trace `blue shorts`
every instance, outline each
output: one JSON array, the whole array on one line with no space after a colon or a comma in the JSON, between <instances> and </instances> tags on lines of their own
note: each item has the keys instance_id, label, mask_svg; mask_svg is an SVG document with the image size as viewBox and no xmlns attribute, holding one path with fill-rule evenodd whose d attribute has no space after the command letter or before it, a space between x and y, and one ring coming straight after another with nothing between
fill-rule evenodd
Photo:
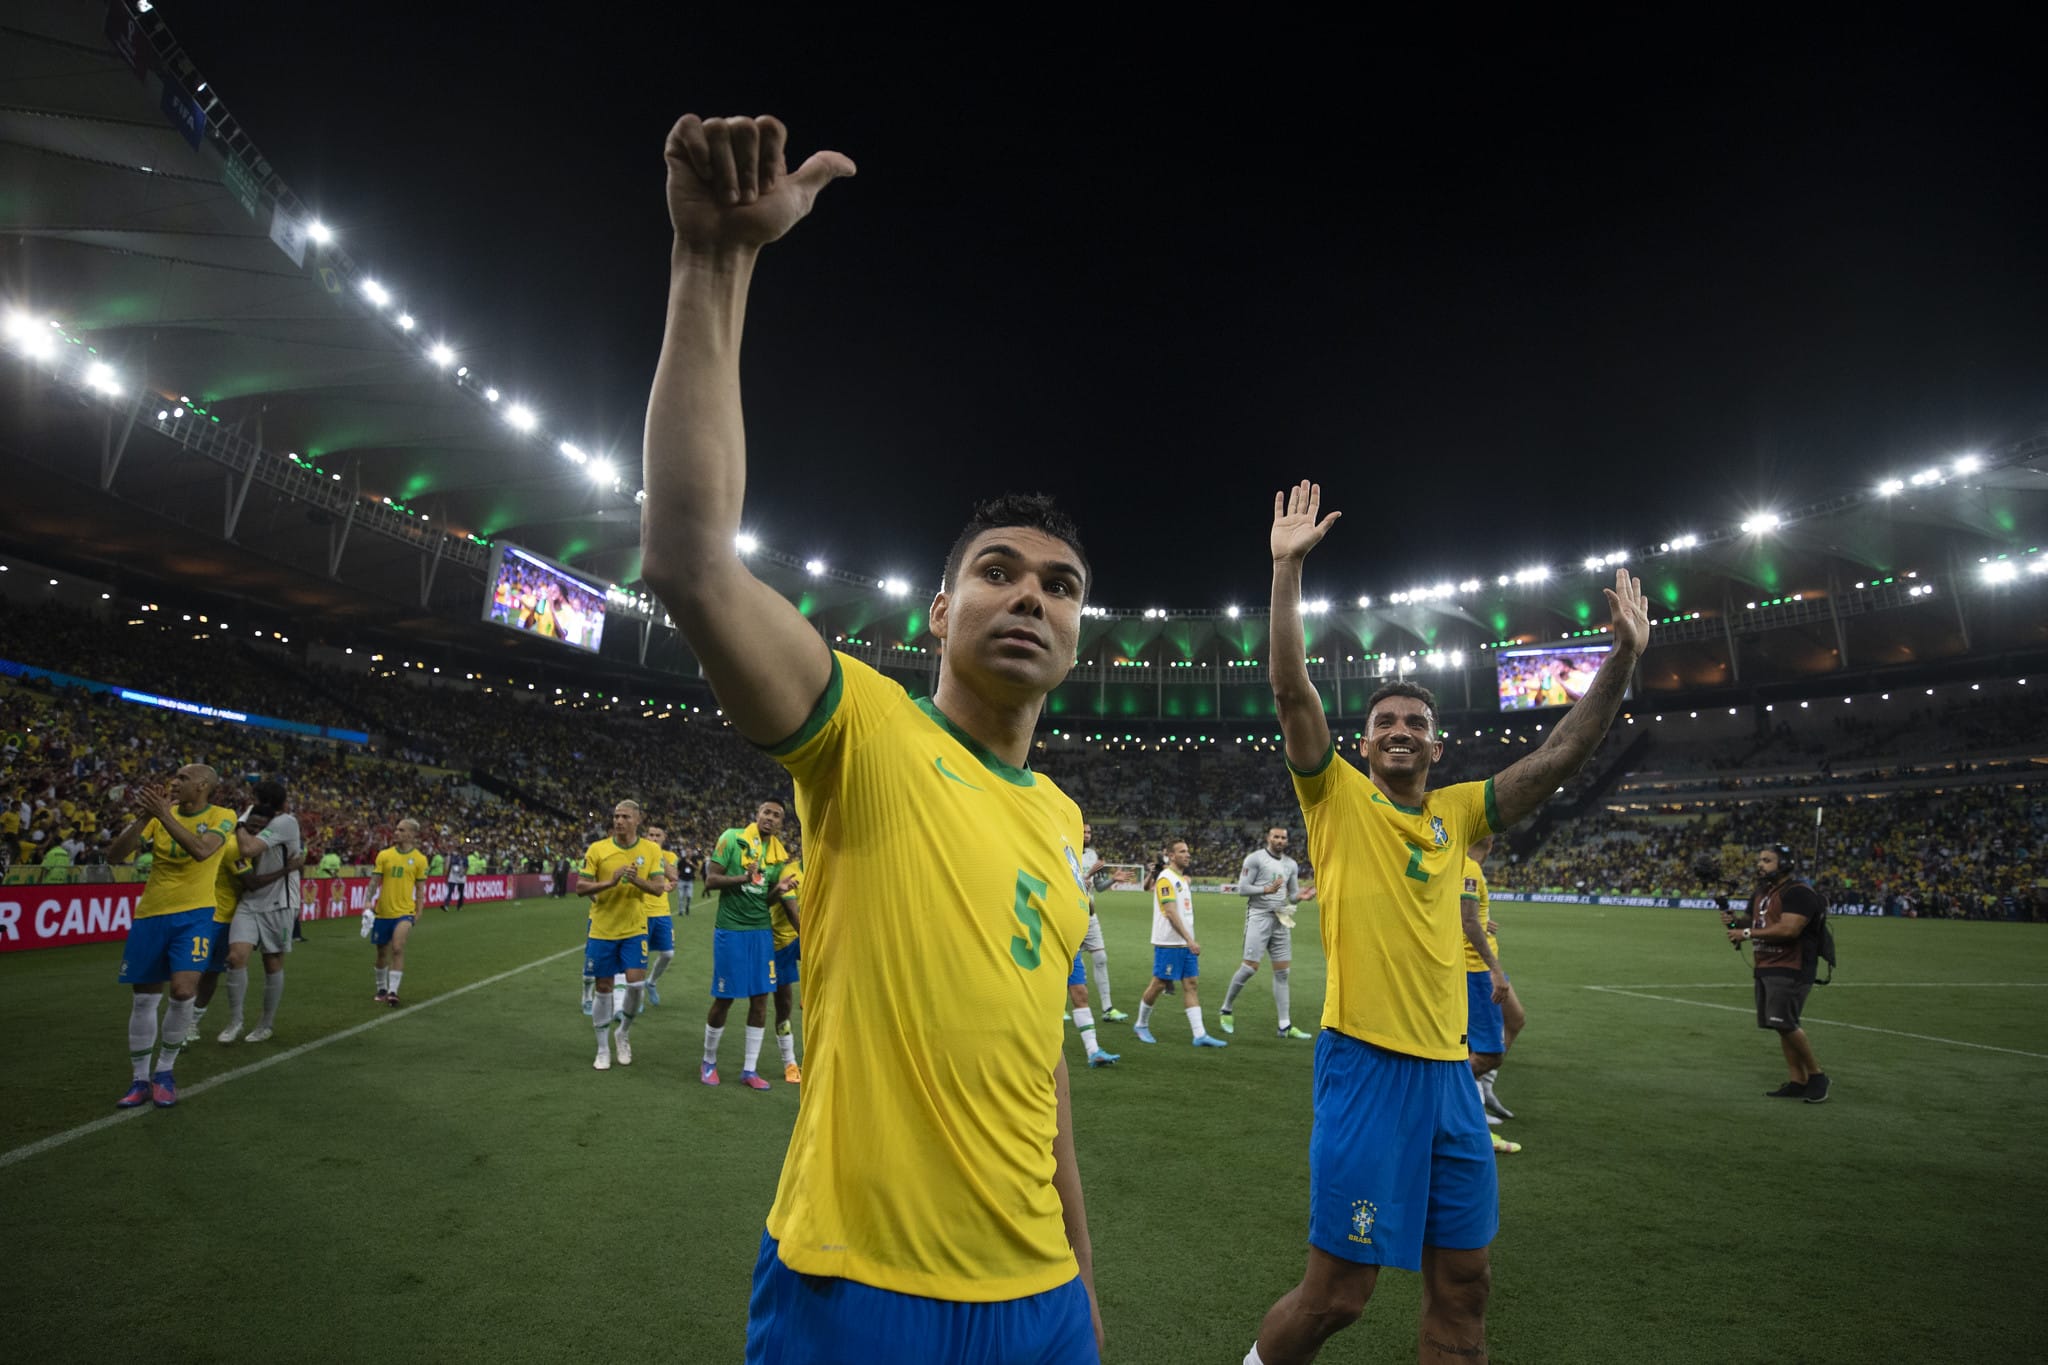
<instances>
[{"instance_id":1,"label":"blue shorts","mask_svg":"<svg viewBox=\"0 0 2048 1365\"><path fill-rule=\"evenodd\" d=\"M673 917L668 914L648 916L648 946L655 951L666 952L673 952L675 948Z\"/></svg>"},{"instance_id":2,"label":"blue shorts","mask_svg":"<svg viewBox=\"0 0 2048 1365\"><path fill-rule=\"evenodd\" d=\"M373 920L372 931L369 939L374 946L385 946L391 943L397 926L402 923L409 924L415 922L416 916L411 915L392 917L378 917Z\"/></svg>"},{"instance_id":3,"label":"blue shorts","mask_svg":"<svg viewBox=\"0 0 2048 1365\"><path fill-rule=\"evenodd\" d=\"M122 984L143 985L167 982L174 973L208 971L217 927L213 921L214 907L206 907L134 920L124 941L122 966L116 979Z\"/></svg>"},{"instance_id":4,"label":"blue shorts","mask_svg":"<svg viewBox=\"0 0 2048 1365\"><path fill-rule=\"evenodd\" d=\"M212 940L208 963L204 970L209 973L220 973L227 969L230 946L229 924L215 921L212 926Z\"/></svg>"},{"instance_id":5,"label":"blue shorts","mask_svg":"<svg viewBox=\"0 0 2048 1365\"><path fill-rule=\"evenodd\" d=\"M1470 1051L1474 1053L1499 1054L1505 1050L1503 1012L1501 1006L1492 1000L1492 988L1490 971L1467 972L1468 998L1468 1019L1467 1040Z\"/></svg>"},{"instance_id":6,"label":"blue shorts","mask_svg":"<svg viewBox=\"0 0 2048 1365\"><path fill-rule=\"evenodd\" d=\"M1158 980L1167 981L1199 978L1199 958L1185 947L1154 946L1153 976Z\"/></svg>"},{"instance_id":7,"label":"blue shorts","mask_svg":"<svg viewBox=\"0 0 2048 1365\"><path fill-rule=\"evenodd\" d=\"M1310 1244L1346 1261L1420 1270L1422 1246L1467 1250L1488 1247L1498 1230L1497 1168L1476 1086L1466 1062L1421 1059L1381 1049L1328 1028L1318 1038L1314 1064L1314 1119L1310 1150L1311 1182Z\"/></svg>"},{"instance_id":8,"label":"blue shorts","mask_svg":"<svg viewBox=\"0 0 2048 1365\"><path fill-rule=\"evenodd\" d=\"M1017 1299L988 1302L959 1302L898 1293L839 1278L798 1274L780 1262L777 1243L764 1229L750 1299L745 1360L748 1365L867 1365L881 1361L945 1361L952 1365L1100 1365L1086 1290L1079 1277L1045 1292Z\"/></svg>"},{"instance_id":9,"label":"blue shorts","mask_svg":"<svg viewBox=\"0 0 2048 1365\"><path fill-rule=\"evenodd\" d=\"M1086 976L1083 963L1085 951L1078 951L1074 959L1067 983L1070 987L1075 986L1082 986L1086 984Z\"/></svg>"},{"instance_id":10,"label":"blue shorts","mask_svg":"<svg viewBox=\"0 0 2048 1365\"><path fill-rule=\"evenodd\" d=\"M713 970L712 998L735 999L772 994L776 981L772 931L767 929L751 930L714 929Z\"/></svg>"},{"instance_id":11,"label":"blue shorts","mask_svg":"<svg viewBox=\"0 0 2048 1365\"><path fill-rule=\"evenodd\" d=\"M620 940L587 939L584 976L601 979L614 978L631 969L644 969L647 964L648 939L644 935Z\"/></svg>"},{"instance_id":12,"label":"blue shorts","mask_svg":"<svg viewBox=\"0 0 2048 1365\"><path fill-rule=\"evenodd\" d=\"M800 981L800 958L801 938L791 940L785 947L774 949L772 954L773 980L777 987L793 985Z\"/></svg>"}]
</instances>

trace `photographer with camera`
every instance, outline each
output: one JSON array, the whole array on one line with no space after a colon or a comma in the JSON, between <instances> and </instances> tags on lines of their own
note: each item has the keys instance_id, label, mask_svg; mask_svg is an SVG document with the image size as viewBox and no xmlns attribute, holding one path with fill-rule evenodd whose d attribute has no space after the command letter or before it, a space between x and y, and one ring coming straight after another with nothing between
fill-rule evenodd
<instances>
[{"instance_id":1,"label":"photographer with camera","mask_svg":"<svg viewBox=\"0 0 2048 1365\"><path fill-rule=\"evenodd\" d=\"M1797 1099L1810 1103L1826 1102L1830 1088L1829 1078L1821 1069L1800 1023L1801 1010L1815 980L1827 907L1823 897L1809 884L1793 877L1794 856L1790 845L1778 844L1760 849L1757 855L1758 888L1750 899L1745 918L1737 919L1725 906L1720 913L1730 942L1739 950L1745 941L1752 946L1758 1027L1778 1032L1790 1079L1766 1097Z\"/></svg>"}]
</instances>

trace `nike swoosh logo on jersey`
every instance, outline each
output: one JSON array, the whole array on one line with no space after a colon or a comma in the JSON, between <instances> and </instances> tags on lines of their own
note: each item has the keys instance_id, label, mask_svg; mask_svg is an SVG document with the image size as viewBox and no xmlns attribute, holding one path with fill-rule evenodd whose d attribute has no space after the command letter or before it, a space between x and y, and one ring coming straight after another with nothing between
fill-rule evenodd
<instances>
[{"instance_id":1,"label":"nike swoosh logo on jersey","mask_svg":"<svg viewBox=\"0 0 2048 1365\"><path fill-rule=\"evenodd\" d=\"M945 763L943 756L937 756L934 760L937 771L946 777L972 790L981 791L982 789L967 781L951 771Z\"/></svg>"}]
</instances>

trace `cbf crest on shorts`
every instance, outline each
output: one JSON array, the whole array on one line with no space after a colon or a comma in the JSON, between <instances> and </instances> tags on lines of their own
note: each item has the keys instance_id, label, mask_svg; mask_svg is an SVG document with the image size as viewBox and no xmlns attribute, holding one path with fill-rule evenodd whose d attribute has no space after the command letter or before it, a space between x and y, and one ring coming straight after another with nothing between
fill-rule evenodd
<instances>
[{"instance_id":1,"label":"cbf crest on shorts","mask_svg":"<svg viewBox=\"0 0 2048 1365\"><path fill-rule=\"evenodd\" d=\"M1449 842L1448 832L1441 818L1436 816L1430 816L1430 822L1436 845L1440 847L1446 846Z\"/></svg>"},{"instance_id":2,"label":"cbf crest on shorts","mask_svg":"<svg viewBox=\"0 0 2048 1365\"><path fill-rule=\"evenodd\" d=\"M1363 1244L1371 1244L1370 1232L1376 1220L1376 1206L1369 1200L1361 1199L1353 1203L1351 1217L1352 1231L1348 1239Z\"/></svg>"}]
</instances>

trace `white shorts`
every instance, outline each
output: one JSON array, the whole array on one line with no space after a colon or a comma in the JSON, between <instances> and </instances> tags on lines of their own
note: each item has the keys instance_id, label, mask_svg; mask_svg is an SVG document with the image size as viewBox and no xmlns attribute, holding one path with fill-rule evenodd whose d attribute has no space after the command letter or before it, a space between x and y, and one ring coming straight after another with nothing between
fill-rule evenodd
<instances>
[{"instance_id":1,"label":"white shorts","mask_svg":"<svg viewBox=\"0 0 2048 1365\"><path fill-rule=\"evenodd\" d=\"M1256 964L1264 954L1277 963L1291 963L1291 929L1279 921L1277 912L1248 910L1242 959Z\"/></svg>"},{"instance_id":2,"label":"white shorts","mask_svg":"<svg viewBox=\"0 0 2048 1365\"><path fill-rule=\"evenodd\" d=\"M254 944L263 954L281 954L291 951L292 929L297 914L288 907L256 911L238 908L230 921L228 943Z\"/></svg>"},{"instance_id":3,"label":"white shorts","mask_svg":"<svg viewBox=\"0 0 2048 1365\"><path fill-rule=\"evenodd\" d=\"M1104 951L1104 942L1099 918L1095 912L1091 910L1086 931L1081 947L1083 952L1091 953Z\"/></svg>"}]
</instances>

